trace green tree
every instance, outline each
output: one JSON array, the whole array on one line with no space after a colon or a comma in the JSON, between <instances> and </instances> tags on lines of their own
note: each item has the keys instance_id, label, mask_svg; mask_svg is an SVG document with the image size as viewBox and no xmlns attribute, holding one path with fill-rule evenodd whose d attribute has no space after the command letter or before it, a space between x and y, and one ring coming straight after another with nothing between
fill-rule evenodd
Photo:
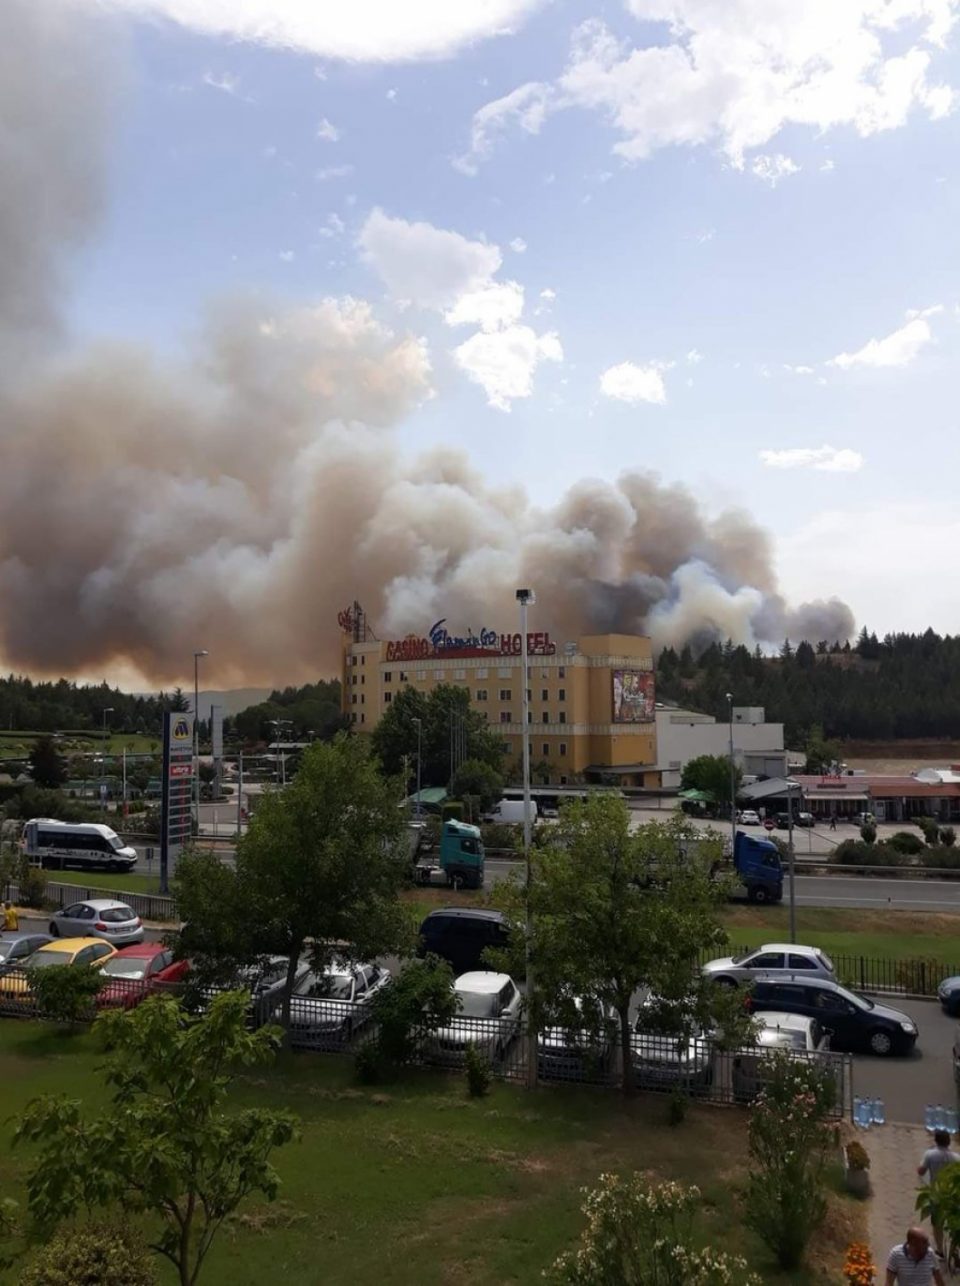
<instances>
[{"instance_id":1,"label":"green tree","mask_svg":"<svg viewBox=\"0 0 960 1286\"><path fill-rule=\"evenodd\" d=\"M822 726L816 723L810 730L807 737L805 747L806 763L804 772L813 775L828 773L840 762L842 752L838 741L825 739Z\"/></svg>"},{"instance_id":2,"label":"green tree","mask_svg":"<svg viewBox=\"0 0 960 1286\"><path fill-rule=\"evenodd\" d=\"M710 794L717 803L723 804L730 800L731 786L730 761L729 756L709 755L702 755L688 761L681 773L681 789L695 789ZM735 766L734 774L735 792L739 791L743 772Z\"/></svg>"},{"instance_id":3,"label":"green tree","mask_svg":"<svg viewBox=\"0 0 960 1286\"><path fill-rule=\"evenodd\" d=\"M15 1140L34 1144L27 1181L28 1207L35 1235L44 1237L80 1211L118 1204L134 1214L148 1213L161 1219L161 1231L151 1247L174 1265L181 1286L194 1286L221 1223L251 1192L263 1192L272 1200L280 1184L269 1159L274 1150L292 1139L296 1123L290 1113L257 1108L229 1112L227 1098L237 1070L271 1061L279 1041L276 1027L247 1031L247 997L241 993L223 993L215 998L204 1016L189 1016L171 996L152 996L133 1011L106 1011L95 1024L109 1052L104 1077L112 1089L112 1104L98 1115L85 1115L81 1101L64 1096L44 1096L29 1103L17 1125Z\"/></svg>"},{"instance_id":4,"label":"green tree","mask_svg":"<svg viewBox=\"0 0 960 1286\"><path fill-rule=\"evenodd\" d=\"M289 1004L299 958L308 950L315 968L323 970L336 956L366 959L409 946L410 925L398 898L407 874L399 783L382 778L364 740L341 734L331 743L313 744L304 753L297 777L282 791L265 792L237 849L235 868L212 869L213 858L182 863L178 873L178 907L186 925L180 937L180 951L207 962L225 954L239 963L270 952L285 955L290 961L282 1002L282 1025L289 1026Z\"/></svg>"},{"instance_id":5,"label":"green tree","mask_svg":"<svg viewBox=\"0 0 960 1286\"><path fill-rule=\"evenodd\" d=\"M750 1024L742 1006L733 1006L719 988L708 986L695 967L703 951L721 946L727 940L718 917L724 886L710 875L723 856L720 837L704 837L678 815L663 823L651 822L631 834L629 812L623 800L608 794L566 804L546 846L531 850L530 908L533 921L533 955L536 962L535 987L527 993L531 1020L538 1029L546 1021L587 1028L601 1022L604 1008L617 1015L625 1092L634 1087L631 1016L634 995L646 987L662 998L671 1029L691 1033L722 1009L728 1023ZM519 883L506 882L496 887L495 898L516 926L512 945L502 961L519 972L522 968L525 891ZM584 1009L585 1019L573 1006L574 997L595 1001Z\"/></svg>"},{"instance_id":6,"label":"green tree","mask_svg":"<svg viewBox=\"0 0 960 1286\"><path fill-rule=\"evenodd\" d=\"M63 1023L74 1023L90 1020L94 1014L94 1001L106 982L101 970L94 965L65 965L40 968L30 972L30 988L42 1016Z\"/></svg>"},{"instance_id":7,"label":"green tree","mask_svg":"<svg viewBox=\"0 0 960 1286\"><path fill-rule=\"evenodd\" d=\"M404 770L404 761L415 766L419 746L422 752L421 775L422 786L448 786L451 780L451 728L461 734L459 740L465 751L464 760L479 761L499 770L503 759L503 739L487 723L482 714L471 707L469 689L448 684L440 684L427 694L408 687L398 692L371 736L374 752L388 774L398 775Z\"/></svg>"},{"instance_id":8,"label":"green tree","mask_svg":"<svg viewBox=\"0 0 960 1286\"><path fill-rule=\"evenodd\" d=\"M29 755L31 774L36 785L43 788L57 789L67 781L68 773L66 761L60 754L53 738L49 736L41 736L35 741Z\"/></svg>"},{"instance_id":9,"label":"green tree","mask_svg":"<svg viewBox=\"0 0 960 1286\"><path fill-rule=\"evenodd\" d=\"M455 774L451 786L451 792L456 800L474 799L482 813L488 812L501 798L504 784L503 777L499 771L490 764L479 760L465 760Z\"/></svg>"},{"instance_id":10,"label":"green tree","mask_svg":"<svg viewBox=\"0 0 960 1286\"><path fill-rule=\"evenodd\" d=\"M166 708L168 712L175 713L185 713L191 710L191 702L180 687L176 687L166 702Z\"/></svg>"}]
</instances>

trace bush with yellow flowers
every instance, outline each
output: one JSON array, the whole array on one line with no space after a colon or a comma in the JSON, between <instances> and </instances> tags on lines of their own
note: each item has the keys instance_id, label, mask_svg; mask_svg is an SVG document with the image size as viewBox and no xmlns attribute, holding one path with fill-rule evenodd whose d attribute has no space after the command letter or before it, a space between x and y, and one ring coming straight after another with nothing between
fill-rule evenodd
<instances>
[{"instance_id":1,"label":"bush with yellow flowers","mask_svg":"<svg viewBox=\"0 0 960 1286\"><path fill-rule=\"evenodd\" d=\"M869 1249L864 1243L854 1242L848 1247L843 1268L844 1280L849 1286L874 1286L876 1270L876 1266L872 1261Z\"/></svg>"}]
</instances>

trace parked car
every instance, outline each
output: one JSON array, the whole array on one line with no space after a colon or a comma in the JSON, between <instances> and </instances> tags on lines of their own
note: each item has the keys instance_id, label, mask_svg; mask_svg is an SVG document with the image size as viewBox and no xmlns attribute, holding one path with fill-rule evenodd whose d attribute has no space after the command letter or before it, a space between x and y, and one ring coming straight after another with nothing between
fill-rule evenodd
<instances>
[{"instance_id":1,"label":"parked car","mask_svg":"<svg viewBox=\"0 0 960 1286\"><path fill-rule=\"evenodd\" d=\"M242 967L238 973L236 984L238 988L250 990L251 1006L255 1024L260 1025L268 1021L283 992L288 972L289 957L275 955L265 957L253 964ZM300 958L294 976L294 990L311 969L308 959Z\"/></svg>"},{"instance_id":2,"label":"parked car","mask_svg":"<svg viewBox=\"0 0 960 1286\"><path fill-rule=\"evenodd\" d=\"M800 811L794 817L794 825L805 828L812 828L815 823L815 819L812 813L805 811Z\"/></svg>"},{"instance_id":3,"label":"parked car","mask_svg":"<svg viewBox=\"0 0 960 1286\"><path fill-rule=\"evenodd\" d=\"M595 1001L577 996L570 1001L570 1007L574 1012L547 1014L538 1035L538 1071L541 1078L569 1081L606 1081L610 1077L616 1040L616 1027L614 1010ZM582 1017L580 1022L570 1021L575 1015Z\"/></svg>"},{"instance_id":4,"label":"parked car","mask_svg":"<svg viewBox=\"0 0 960 1286\"><path fill-rule=\"evenodd\" d=\"M956 1085L960 1090L960 1027L955 1031L952 1054L954 1078Z\"/></svg>"},{"instance_id":5,"label":"parked car","mask_svg":"<svg viewBox=\"0 0 960 1286\"><path fill-rule=\"evenodd\" d=\"M631 1055L635 1081L637 1087L659 1089L683 1086L692 1092L708 1088L713 1083L713 1043L705 1032L698 1030L685 1036L672 1032L656 1031L645 1025L649 1018L641 1010L631 1042Z\"/></svg>"},{"instance_id":6,"label":"parked car","mask_svg":"<svg viewBox=\"0 0 960 1286\"><path fill-rule=\"evenodd\" d=\"M92 938L69 938L48 943L34 952L25 962L22 970L0 977L0 1002L7 1001L26 1003L32 1000L30 977L34 971L45 967L91 965L102 967L117 951L111 944Z\"/></svg>"},{"instance_id":7,"label":"parked car","mask_svg":"<svg viewBox=\"0 0 960 1286\"><path fill-rule=\"evenodd\" d=\"M782 1011L771 1010L756 1013L758 1025L755 1035L756 1050L745 1050L734 1057L732 1067L732 1086L735 1098L742 1102L752 1100L766 1084L767 1057L774 1052L786 1052L811 1061L829 1052L831 1039L818 1018Z\"/></svg>"},{"instance_id":8,"label":"parked car","mask_svg":"<svg viewBox=\"0 0 960 1286\"><path fill-rule=\"evenodd\" d=\"M145 933L140 919L128 905L111 899L92 899L72 904L55 913L49 924L49 932L52 937L72 937L83 936L100 938L117 946L143 942Z\"/></svg>"},{"instance_id":9,"label":"parked car","mask_svg":"<svg viewBox=\"0 0 960 1286\"><path fill-rule=\"evenodd\" d=\"M744 809L739 812L738 817L739 824L744 825L749 825L758 826L762 823L758 812L752 809Z\"/></svg>"},{"instance_id":10,"label":"parked car","mask_svg":"<svg viewBox=\"0 0 960 1286\"><path fill-rule=\"evenodd\" d=\"M911 1053L918 1036L917 1024L907 1014L877 1002L825 978L818 978L802 973L761 974L755 978L753 989L746 1002L752 1011L777 1010L818 1018L830 1036L831 1048L838 1050L866 1050L880 1056Z\"/></svg>"},{"instance_id":11,"label":"parked car","mask_svg":"<svg viewBox=\"0 0 960 1286\"><path fill-rule=\"evenodd\" d=\"M456 1064L463 1061L468 1046L473 1046L492 1062L501 1062L507 1049L519 1030L522 1007L522 998L518 988L508 974L481 970L464 973L455 980L454 991L458 1001L458 1012L448 1025L429 1034L424 1042L424 1052L431 1061Z\"/></svg>"},{"instance_id":12,"label":"parked car","mask_svg":"<svg viewBox=\"0 0 960 1286\"><path fill-rule=\"evenodd\" d=\"M721 984L732 985L751 981L758 973L772 974L778 972L803 972L815 977L835 979L835 972L832 960L818 948L799 944L773 944L764 945L734 957L723 957L705 963L702 970L704 975Z\"/></svg>"},{"instance_id":13,"label":"parked car","mask_svg":"<svg viewBox=\"0 0 960 1286\"><path fill-rule=\"evenodd\" d=\"M876 825L876 818L874 814L868 811L863 811L855 814L850 818L851 822L856 826L860 827L864 825Z\"/></svg>"},{"instance_id":14,"label":"parked car","mask_svg":"<svg viewBox=\"0 0 960 1286\"><path fill-rule=\"evenodd\" d=\"M373 999L391 980L390 971L376 964L352 964L336 961L320 974L310 969L298 982L291 997L289 1039L293 1047L346 1047L357 1030L370 1019ZM274 1011L274 1020L279 1020L282 1007L278 1004Z\"/></svg>"},{"instance_id":15,"label":"parked car","mask_svg":"<svg viewBox=\"0 0 960 1286\"><path fill-rule=\"evenodd\" d=\"M13 932L0 935L0 975L14 969L21 968L29 957L42 946L51 942L52 938L48 934L32 932Z\"/></svg>"},{"instance_id":16,"label":"parked car","mask_svg":"<svg viewBox=\"0 0 960 1286\"><path fill-rule=\"evenodd\" d=\"M486 962L481 958L486 947L505 947L509 939L509 923L501 912L481 908L451 907L432 911L420 925L417 954L422 957L429 953L435 954L449 963L456 974L472 971L484 971Z\"/></svg>"},{"instance_id":17,"label":"parked car","mask_svg":"<svg viewBox=\"0 0 960 1286\"><path fill-rule=\"evenodd\" d=\"M171 988L183 981L189 971L189 961L175 960L171 949L159 943L143 943L122 948L103 965L103 974L110 980L97 998L97 1006L133 1008L153 992Z\"/></svg>"},{"instance_id":18,"label":"parked car","mask_svg":"<svg viewBox=\"0 0 960 1286\"><path fill-rule=\"evenodd\" d=\"M955 1017L960 1016L960 976L952 976L943 980L938 986L937 993L939 1001L944 1012L950 1016Z\"/></svg>"}]
</instances>

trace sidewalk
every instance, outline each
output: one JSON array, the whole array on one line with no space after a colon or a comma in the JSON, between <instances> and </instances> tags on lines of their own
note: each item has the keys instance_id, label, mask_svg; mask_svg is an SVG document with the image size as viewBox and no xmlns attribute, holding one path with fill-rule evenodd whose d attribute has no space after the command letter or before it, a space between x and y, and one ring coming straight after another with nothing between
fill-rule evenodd
<instances>
[{"instance_id":1,"label":"sidewalk","mask_svg":"<svg viewBox=\"0 0 960 1286\"><path fill-rule=\"evenodd\" d=\"M868 1223L870 1246L878 1271L878 1280L882 1282L887 1256L892 1246L902 1240L908 1227L919 1222L930 1231L929 1226L920 1221L914 1207L919 1180L915 1172L924 1152L930 1145L930 1137L922 1126L890 1123L881 1127L871 1129L867 1135L858 1134L869 1154L872 1196L869 1202Z\"/></svg>"}]
</instances>

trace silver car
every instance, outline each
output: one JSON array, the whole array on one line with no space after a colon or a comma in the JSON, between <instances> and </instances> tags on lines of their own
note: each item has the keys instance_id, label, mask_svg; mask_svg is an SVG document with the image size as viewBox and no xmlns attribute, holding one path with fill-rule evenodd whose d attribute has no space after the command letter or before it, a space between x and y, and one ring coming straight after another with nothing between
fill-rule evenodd
<instances>
[{"instance_id":1,"label":"silver car","mask_svg":"<svg viewBox=\"0 0 960 1286\"><path fill-rule=\"evenodd\" d=\"M805 976L836 981L834 966L830 958L818 948L799 944L775 944L766 944L735 957L723 957L708 962L702 966L703 975L723 985L734 985L750 982L760 973L775 976L779 973L796 974L802 972Z\"/></svg>"},{"instance_id":2,"label":"silver car","mask_svg":"<svg viewBox=\"0 0 960 1286\"><path fill-rule=\"evenodd\" d=\"M587 1005L595 1006L591 1022L581 1019L579 1023L566 1024L558 1020L558 1015L547 1015L538 1035L538 1070L541 1078L571 1081L588 1081L604 1083L611 1078L616 1037L616 1015L610 1007L577 996L572 999L572 1007L577 1017L584 1013Z\"/></svg>"},{"instance_id":3,"label":"silver car","mask_svg":"<svg viewBox=\"0 0 960 1286\"><path fill-rule=\"evenodd\" d=\"M48 934L32 932L11 932L0 935L0 975L16 968L21 968L29 957L42 946L53 940Z\"/></svg>"},{"instance_id":4,"label":"silver car","mask_svg":"<svg viewBox=\"0 0 960 1286\"><path fill-rule=\"evenodd\" d=\"M638 1087L656 1089L683 1087L693 1092L708 1088L713 1083L713 1043L705 1033L698 1031L687 1036L645 1030L638 1026L631 1039L631 1057L635 1082Z\"/></svg>"},{"instance_id":5,"label":"silver car","mask_svg":"<svg viewBox=\"0 0 960 1286\"><path fill-rule=\"evenodd\" d=\"M429 1060L445 1064L462 1064L471 1045L491 1062L501 1062L508 1047L519 1031L522 1008L522 997L515 983L508 975L492 971L479 970L461 974L454 983L454 991L458 1001L458 1011L448 1025L431 1033L424 1042L424 1052Z\"/></svg>"},{"instance_id":6,"label":"silver car","mask_svg":"<svg viewBox=\"0 0 960 1286\"><path fill-rule=\"evenodd\" d=\"M758 1026L755 1034L756 1049L742 1052L734 1056L732 1070L732 1086L735 1098L742 1102L752 1100L766 1084L769 1054L779 1051L809 1062L821 1062L826 1066L830 1043L829 1035L817 1018L781 1011L763 1011L754 1014Z\"/></svg>"},{"instance_id":7,"label":"silver car","mask_svg":"<svg viewBox=\"0 0 960 1286\"><path fill-rule=\"evenodd\" d=\"M99 938L116 946L136 944L144 941L144 930L140 919L128 905L112 899L94 899L77 902L55 913L49 924L49 932L52 937L92 937Z\"/></svg>"},{"instance_id":8,"label":"silver car","mask_svg":"<svg viewBox=\"0 0 960 1286\"><path fill-rule=\"evenodd\" d=\"M335 961L321 974L310 969L299 981L291 998L289 1036L290 1046L346 1048L355 1032L370 1019L374 997L391 981L390 971L376 964L351 964ZM275 1010L274 1019L279 1019L280 1007Z\"/></svg>"}]
</instances>

